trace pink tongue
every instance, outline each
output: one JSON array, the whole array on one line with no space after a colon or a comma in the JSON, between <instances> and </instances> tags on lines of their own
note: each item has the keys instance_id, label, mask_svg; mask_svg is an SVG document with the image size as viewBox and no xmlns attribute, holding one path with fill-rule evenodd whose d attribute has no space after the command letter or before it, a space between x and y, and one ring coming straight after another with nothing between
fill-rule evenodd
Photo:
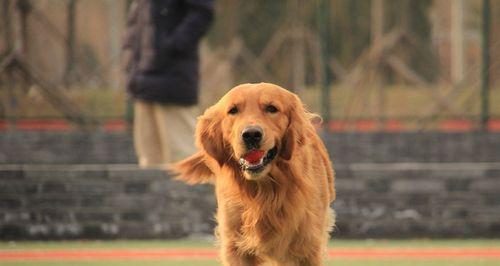
<instances>
[{"instance_id":1,"label":"pink tongue","mask_svg":"<svg viewBox=\"0 0 500 266\"><path fill-rule=\"evenodd\" d=\"M258 163L264 155L265 154L264 151L260 150L252 150L244 156L244 159L250 163L253 164Z\"/></svg>"}]
</instances>

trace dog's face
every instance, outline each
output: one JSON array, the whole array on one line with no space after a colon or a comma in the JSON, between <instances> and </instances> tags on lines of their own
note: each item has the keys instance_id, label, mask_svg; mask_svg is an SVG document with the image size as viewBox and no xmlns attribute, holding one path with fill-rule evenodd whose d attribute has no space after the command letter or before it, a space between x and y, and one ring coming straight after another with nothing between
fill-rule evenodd
<instances>
[{"instance_id":1,"label":"dog's face","mask_svg":"<svg viewBox=\"0 0 500 266\"><path fill-rule=\"evenodd\" d=\"M207 110L204 115L200 118L197 129L197 142L207 153L222 165L232 159L239 164L245 178L251 180L261 180L267 176L273 163L278 159L289 160L296 145L301 142L304 119L304 111L301 103L297 96L278 86L265 83L258 84L246 84L235 87L229 92L216 104Z\"/></svg>"},{"instance_id":2,"label":"dog's face","mask_svg":"<svg viewBox=\"0 0 500 266\"><path fill-rule=\"evenodd\" d=\"M278 88L272 86L244 85L235 88L223 98L223 108L225 116L222 122L223 133L223 137L230 145L235 158L240 164L246 178L251 179L258 179L267 175L271 164L276 157L286 130L290 120L287 114L286 98L288 98L285 92Z\"/></svg>"}]
</instances>

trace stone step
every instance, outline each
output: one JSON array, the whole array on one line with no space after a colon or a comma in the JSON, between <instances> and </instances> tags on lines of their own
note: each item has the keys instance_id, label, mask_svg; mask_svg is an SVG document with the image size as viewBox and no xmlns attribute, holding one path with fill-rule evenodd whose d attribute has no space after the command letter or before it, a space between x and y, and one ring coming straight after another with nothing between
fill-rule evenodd
<instances>
[{"instance_id":1,"label":"stone step","mask_svg":"<svg viewBox=\"0 0 500 266\"><path fill-rule=\"evenodd\" d=\"M133 164L0 164L0 239L79 238L168 238L186 236L194 234L211 234L215 224L213 217L216 207L212 185L190 186L173 179L164 170L142 170ZM500 163L392 163L386 164L354 163L336 165L337 173L336 183L337 197L334 207L337 213L337 235L343 237L462 236L489 237L500 236L500 174Z\"/></svg>"},{"instance_id":2,"label":"stone step","mask_svg":"<svg viewBox=\"0 0 500 266\"><path fill-rule=\"evenodd\" d=\"M135 164L0 164L0 176L6 177L9 176L13 178L34 178L39 177L56 178L61 177L70 178L117 178L121 177L126 178L166 177L168 173L164 170L159 169L155 170L147 170L141 169Z\"/></svg>"},{"instance_id":3,"label":"stone step","mask_svg":"<svg viewBox=\"0 0 500 266\"><path fill-rule=\"evenodd\" d=\"M173 238L184 237L194 234L212 234L214 225L213 218L215 207L215 201L212 187L208 185L190 186L171 178L165 170L142 170L133 164L37 165L21 165L0 165L0 239L81 238Z\"/></svg>"},{"instance_id":4,"label":"stone step","mask_svg":"<svg viewBox=\"0 0 500 266\"><path fill-rule=\"evenodd\" d=\"M405 178L428 177L433 179L440 178L479 178L483 177L500 178L500 162L456 162L452 163L448 162L440 163L432 162L428 163L416 162L401 162L399 163L365 163L335 164L336 173L338 178Z\"/></svg>"}]
</instances>

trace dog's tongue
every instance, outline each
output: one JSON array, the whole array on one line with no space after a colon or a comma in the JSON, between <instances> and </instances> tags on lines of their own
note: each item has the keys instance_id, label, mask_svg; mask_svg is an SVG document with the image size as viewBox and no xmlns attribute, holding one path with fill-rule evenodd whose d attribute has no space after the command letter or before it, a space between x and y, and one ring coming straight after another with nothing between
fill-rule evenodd
<instances>
[{"instance_id":1,"label":"dog's tongue","mask_svg":"<svg viewBox=\"0 0 500 266\"><path fill-rule=\"evenodd\" d=\"M261 150L252 150L243 157L246 161L252 164L255 164L259 162L263 156L264 156L265 152Z\"/></svg>"}]
</instances>

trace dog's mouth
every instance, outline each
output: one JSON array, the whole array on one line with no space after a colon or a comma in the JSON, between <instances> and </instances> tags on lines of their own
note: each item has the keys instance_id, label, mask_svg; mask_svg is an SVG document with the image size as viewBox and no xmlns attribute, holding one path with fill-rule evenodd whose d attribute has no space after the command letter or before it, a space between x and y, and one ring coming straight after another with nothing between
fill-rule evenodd
<instances>
[{"instance_id":1,"label":"dog's mouth","mask_svg":"<svg viewBox=\"0 0 500 266\"><path fill-rule=\"evenodd\" d=\"M239 159L240 166L242 167L242 170L252 173L257 173L261 171L276 157L278 148L276 146L266 152L262 150L256 150L254 149L248 152Z\"/></svg>"}]
</instances>

